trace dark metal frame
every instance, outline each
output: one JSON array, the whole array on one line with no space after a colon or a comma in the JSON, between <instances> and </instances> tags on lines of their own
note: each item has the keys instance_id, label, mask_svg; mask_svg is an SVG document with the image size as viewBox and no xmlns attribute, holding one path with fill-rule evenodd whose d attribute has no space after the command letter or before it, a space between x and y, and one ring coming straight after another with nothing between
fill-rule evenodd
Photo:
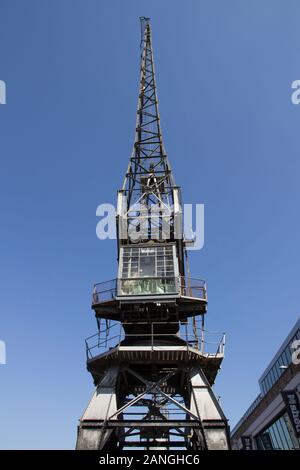
<instances>
[{"instance_id":1,"label":"dark metal frame","mask_svg":"<svg viewBox=\"0 0 300 470\"><path fill-rule=\"evenodd\" d=\"M111 282L111 286L101 283L94 286L92 307L95 311L99 332L86 340L87 366L94 379L100 401L109 394L109 404L99 405L97 409L99 419L89 419L89 415L84 415L80 423L78 435L78 448L85 448L87 441L85 430L98 430L97 440L93 438L87 443L99 449L108 449L112 445L120 449L133 446L169 448L176 447L200 450L215 446L208 436L210 430L223 432L220 447L230 446L227 421L211 389L224 354L225 336L221 337L214 354L204 353L204 314L206 310L207 297L205 282L199 279L196 287L191 278L185 277L184 242L183 233L179 238L175 232L179 224L182 228L180 190L175 183L162 139L153 56L151 30L149 18L142 17L141 22L142 32L140 82L134 146L122 188L118 196L117 226L118 240L118 258L120 263L120 247L131 245L157 246L161 243L176 246L174 262L178 260L178 270L174 269L179 292L143 295L118 295L117 282L122 280L121 276ZM159 208L154 229L163 234L166 216L169 224L168 238L152 240L151 210L155 204ZM205 390L210 405L216 412L201 417L196 397L200 388ZM140 239L136 243L128 236L130 223L135 228L140 228L144 220L148 221L146 230L140 230ZM111 330L116 324L120 331L115 335L111 335ZM111 324L111 318L119 319L120 323ZM197 331L197 317L201 322L201 329ZM152 278L132 278L135 282ZM113 412L109 412L112 400L114 404ZM104 319L105 327L101 331L101 323ZM137 203L143 204L141 209L136 207ZM182 326L185 334L180 336ZM95 343L91 346L89 340Z\"/></svg>"}]
</instances>

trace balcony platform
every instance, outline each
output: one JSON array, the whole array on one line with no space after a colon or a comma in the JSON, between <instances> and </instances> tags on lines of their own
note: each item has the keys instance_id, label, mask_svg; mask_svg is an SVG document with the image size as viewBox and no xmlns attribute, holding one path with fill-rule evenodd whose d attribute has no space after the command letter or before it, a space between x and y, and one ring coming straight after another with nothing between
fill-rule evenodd
<instances>
[{"instance_id":1,"label":"balcony platform","mask_svg":"<svg viewBox=\"0 0 300 470\"><path fill-rule=\"evenodd\" d=\"M174 292L133 294L132 295L126 294L120 295L120 289L118 289L118 279L94 285L92 304L92 309L94 309L96 317L119 321L123 321L126 315L138 311L149 310L158 311L162 305L167 307L172 317L177 317L180 321L193 315L206 314L207 306L207 298L205 282L198 279L185 279L184 283L176 282L177 288ZM134 282L138 282L135 278Z\"/></svg>"},{"instance_id":2,"label":"balcony platform","mask_svg":"<svg viewBox=\"0 0 300 470\"><path fill-rule=\"evenodd\" d=\"M172 362L185 369L195 364L201 367L210 385L213 385L217 374L220 368L224 355L221 351L215 354L201 353L198 349L185 345L172 346L168 345L164 346L143 346L139 345L135 346L125 346L119 345L101 354L87 360L87 369L92 374L95 384L98 384L107 368L114 363L122 363L150 365L154 363L170 365Z\"/></svg>"},{"instance_id":3,"label":"balcony platform","mask_svg":"<svg viewBox=\"0 0 300 470\"><path fill-rule=\"evenodd\" d=\"M114 363L136 364L140 367L149 368L151 364L178 364L185 370L194 364L202 368L210 384L213 384L224 357L225 345L225 333L204 331L199 317L184 323L174 322L153 322L111 323L107 324L95 334L86 339L87 367L93 376L95 383L98 383L105 370Z\"/></svg>"}]
</instances>

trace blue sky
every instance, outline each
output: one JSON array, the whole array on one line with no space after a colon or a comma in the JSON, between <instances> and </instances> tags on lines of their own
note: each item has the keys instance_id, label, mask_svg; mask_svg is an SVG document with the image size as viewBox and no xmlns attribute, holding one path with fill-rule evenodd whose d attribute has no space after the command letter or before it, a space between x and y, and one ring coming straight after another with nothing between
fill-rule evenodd
<instances>
[{"instance_id":1,"label":"blue sky","mask_svg":"<svg viewBox=\"0 0 300 470\"><path fill-rule=\"evenodd\" d=\"M0 107L0 212L1 216L0 275L0 338L7 344L7 365L0 367L0 445L2 449L74 448L77 423L93 390L93 381L85 369L84 338L97 331L90 305L92 283L116 277L116 242L97 240L96 235L96 207L103 202L115 203L117 189L121 186L133 143L138 82L140 29L138 16L151 16L161 117L165 143L177 183L182 185L184 202L205 204L205 247L189 257L193 276L207 279L209 307L206 323L208 329L227 331L226 357L215 387L232 427L258 393L258 378L299 316L299 172L299 137L300 107L291 103L291 82L300 78L299 27L300 4L296 1L258 0L188 0L140 1L130 0L0 0L0 78L7 84L7 104Z\"/></svg>"}]
</instances>

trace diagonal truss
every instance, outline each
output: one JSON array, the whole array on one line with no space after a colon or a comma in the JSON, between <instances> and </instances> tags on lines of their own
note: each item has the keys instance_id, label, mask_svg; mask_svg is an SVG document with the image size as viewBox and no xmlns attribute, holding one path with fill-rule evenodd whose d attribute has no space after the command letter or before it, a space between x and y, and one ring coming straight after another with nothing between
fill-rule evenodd
<instances>
[{"instance_id":1,"label":"diagonal truss","mask_svg":"<svg viewBox=\"0 0 300 470\"><path fill-rule=\"evenodd\" d=\"M132 413L137 419L129 421L125 420L122 435L121 442L123 446L134 445L138 445L138 441L130 439L131 438L145 436L145 431L148 438L148 445L151 446L163 445L160 443L165 442L165 445L189 446L188 442L193 432L201 435L200 442L204 443L203 431L201 425L201 420L198 410L196 414L174 397L176 393L166 393L163 389L167 384L169 380L177 374L184 372L178 367L173 369L155 382L150 381L135 370L130 367L126 366L122 368L123 373L128 374L135 378L144 385L144 390L131 399L125 400L121 406L107 417L103 424L102 433L108 428L115 423L113 420L118 419L126 414L131 413L130 408L142 408L145 410ZM155 421L155 433L153 430L147 434L147 424L153 423ZM180 414L180 420L176 414L176 409ZM173 405L173 411L170 411L169 405ZM146 445L145 441L141 441L142 445Z\"/></svg>"},{"instance_id":2,"label":"diagonal truss","mask_svg":"<svg viewBox=\"0 0 300 470\"><path fill-rule=\"evenodd\" d=\"M158 106L158 101L154 67L151 30L149 18L142 17L141 22L142 31L140 80L136 124L135 140L132 154L129 163L123 186L123 191L126 191L128 208L131 207L139 201L149 206L150 205L159 202L169 207L173 204L173 198L172 189L175 185L170 166L163 143L160 121Z\"/></svg>"}]
</instances>

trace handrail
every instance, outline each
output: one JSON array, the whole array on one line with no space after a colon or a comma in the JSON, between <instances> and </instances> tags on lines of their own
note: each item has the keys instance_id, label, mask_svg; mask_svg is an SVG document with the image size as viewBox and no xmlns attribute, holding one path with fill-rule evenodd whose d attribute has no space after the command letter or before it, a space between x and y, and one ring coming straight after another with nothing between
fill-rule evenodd
<instances>
[{"instance_id":1,"label":"handrail","mask_svg":"<svg viewBox=\"0 0 300 470\"><path fill-rule=\"evenodd\" d=\"M137 277L132 277L116 278L109 280L97 283L94 284L94 288L100 285L111 283L116 283L117 280L141 280L158 279L156 280L163 279L175 279L175 278L193 281L201 282L203 284L199 287L205 287L206 283L206 281L200 278L195 278L186 276L182 276L178 275L180 276L160 276L162 277L157 276ZM188 287L183 284L181 284L184 287ZM197 286L194 287L198 287L198 285Z\"/></svg>"},{"instance_id":2,"label":"handrail","mask_svg":"<svg viewBox=\"0 0 300 470\"><path fill-rule=\"evenodd\" d=\"M100 329L96 334L90 336L85 339L86 341L96 336L99 336L99 332L100 333L105 331L106 333L107 329L111 329L115 326L119 324L119 322L115 322L114 324L110 325L107 327L106 328L106 329L101 331Z\"/></svg>"},{"instance_id":3,"label":"handrail","mask_svg":"<svg viewBox=\"0 0 300 470\"><path fill-rule=\"evenodd\" d=\"M185 277L178 275L180 276L166 276L158 277L154 276L142 277L118 278L113 279L99 283L94 284L92 301L93 305L109 300L112 300L116 298L118 294L126 296L135 295L141 296L152 295L176 295L180 294L187 297L195 297L207 300L206 283L203 279L197 278ZM154 284L153 292L146 292L142 291L137 293L134 292L119 294L120 285L124 282L134 283L138 286L146 282L151 282L156 281L157 284ZM171 287L171 291L158 292L158 287L162 287L164 289Z\"/></svg>"},{"instance_id":4,"label":"handrail","mask_svg":"<svg viewBox=\"0 0 300 470\"><path fill-rule=\"evenodd\" d=\"M192 347L200 351L204 354L215 357L219 354L224 355L225 343L225 334L223 333L210 332L205 330L208 334L213 334L222 335L215 341L208 341L201 336L201 338L190 329L191 324L184 323L161 321L155 322L130 322L126 323L116 322L111 325L108 325L106 329L98 331L96 334L90 336L85 340L87 357L89 359L93 357L92 353L96 348L99 352L103 352L112 348L119 348L122 341L126 338L140 338L141 336L146 339L150 339L151 350L153 350L155 345L155 340L178 337L186 341L187 350ZM130 325L146 325L150 327L150 333L128 333L123 328ZM179 327L178 331L173 333L157 332L153 331L155 326L164 325L171 325L173 324L178 325ZM213 352L209 352L210 346L214 346ZM207 352L204 351L204 346L206 346ZM119 332L115 331L119 326Z\"/></svg>"}]
</instances>

